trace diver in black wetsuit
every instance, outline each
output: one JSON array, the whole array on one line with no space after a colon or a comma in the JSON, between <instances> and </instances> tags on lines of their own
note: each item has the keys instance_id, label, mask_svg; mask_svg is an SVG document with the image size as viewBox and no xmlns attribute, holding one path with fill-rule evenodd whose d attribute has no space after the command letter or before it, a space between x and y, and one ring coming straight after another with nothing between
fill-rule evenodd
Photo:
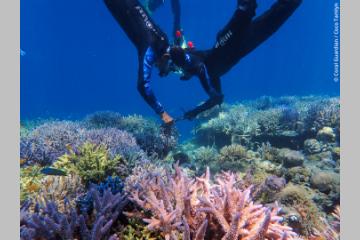
<instances>
[{"instance_id":1,"label":"diver in black wetsuit","mask_svg":"<svg viewBox=\"0 0 360 240\"><path fill-rule=\"evenodd\" d=\"M175 40L177 38L176 33L177 31L181 30L181 11L180 0L171 0L171 4L172 12L174 17L173 24L173 36ZM164 4L165 0L144 0L145 8L152 12L156 11L156 9L157 9Z\"/></svg>"},{"instance_id":2,"label":"diver in black wetsuit","mask_svg":"<svg viewBox=\"0 0 360 240\"><path fill-rule=\"evenodd\" d=\"M223 99L223 95L221 91L221 86L220 77L226 73L245 56L266 40L279 29L284 22L291 16L301 3L301 0L277 0L270 9L257 18L253 19L257 5L256 0L238 0L237 7L231 19L228 23L217 35L215 44L212 49L204 51L195 51L191 49L172 48L170 51L171 59L175 65L183 70L184 74L181 78L183 80L189 80L193 75L202 76L200 79L202 86L209 96L209 99L195 108L185 113L183 118L191 120L195 118L198 114L204 111L222 103ZM197 67L188 67L191 65Z\"/></svg>"},{"instance_id":3,"label":"diver in black wetsuit","mask_svg":"<svg viewBox=\"0 0 360 240\"><path fill-rule=\"evenodd\" d=\"M137 86L138 90L144 99L162 119L167 124L173 124L173 118L165 111L163 107L157 99L152 91L150 81L152 69L154 65L158 67L160 76L165 76L170 72L169 65L169 51L170 45L167 37L153 21L147 12L138 0L104 0L107 7L137 49L139 65Z\"/></svg>"}]
</instances>

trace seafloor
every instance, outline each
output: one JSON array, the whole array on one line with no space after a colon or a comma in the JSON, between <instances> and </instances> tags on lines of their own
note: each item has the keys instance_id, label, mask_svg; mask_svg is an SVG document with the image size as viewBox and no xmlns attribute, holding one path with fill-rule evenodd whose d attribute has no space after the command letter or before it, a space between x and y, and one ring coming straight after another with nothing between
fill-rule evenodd
<instances>
[{"instance_id":1,"label":"seafloor","mask_svg":"<svg viewBox=\"0 0 360 240\"><path fill-rule=\"evenodd\" d=\"M21 137L20 154L21 180L20 239L139 239L143 240L166 239L198 240L203 239L251 240L262 239L340 239L340 106L338 97L306 96L302 97L263 97L256 100L218 107L198 117L190 139L179 143L176 129L164 129L155 121L138 115L126 116L112 112L97 112L77 121L46 119L29 120L21 122Z\"/></svg>"}]
</instances>

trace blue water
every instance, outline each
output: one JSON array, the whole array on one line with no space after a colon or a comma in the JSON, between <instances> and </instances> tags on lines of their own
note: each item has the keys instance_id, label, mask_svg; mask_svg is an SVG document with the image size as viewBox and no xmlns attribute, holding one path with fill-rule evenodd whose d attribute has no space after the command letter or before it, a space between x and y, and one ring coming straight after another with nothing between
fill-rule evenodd
<instances>
[{"instance_id":1,"label":"blue water","mask_svg":"<svg viewBox=\"0 0 360 240\"><path fill-rule=\"evenodd\" d=\"M27 54L21 54L21 119L39 117L78 118L95 111L104 110L118 111L124 114L139 114L154 116L153 112L136 91L137 69L137 52L105 7L102 0L64 0L60 1L38 0L21 0L21 49ZM302 5L277 33L243 60L227 74L222 79L225 101L229 102L269 95L273 96L318 94L339 95L340 84L333 81L333 30L334 6L335 0L304 0ZM202 0L181 0L182 8L182 24L188 40L192 40L199 49L210 48L214 43L216 33L223 27L233 13L236 1ZM159 78L156 70L153 75L153 87L156 94L167 110L175 116L181 114L181 108L188 109L193 107L206 97L197 79L187 82L179 81L175 74L166 78ZM155 21L169 34L173 25L169 1L153 15ZM258 15L269 7L275 0L258 0Z\"/></svg>"}]
</instances>

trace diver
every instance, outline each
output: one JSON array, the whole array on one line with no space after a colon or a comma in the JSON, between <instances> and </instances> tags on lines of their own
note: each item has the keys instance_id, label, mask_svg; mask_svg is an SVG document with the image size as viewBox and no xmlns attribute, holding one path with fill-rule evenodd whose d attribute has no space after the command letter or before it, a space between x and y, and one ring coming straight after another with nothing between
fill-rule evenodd
<instances>
[{"instance_id":1,"label":"diver","mask_svg":"<svg viewBox=\"0 0 360 240\"><path fill-rule=\"evenodd\" d=\"M152 70L153 66L159 67L159 76L165 76L170 72L169 65L169 50L170 46L168 38L164 32L155 24L147 12L138 0L104 0L107 7L137 49L138 53L138 63L139 61L138 72L137 89L147 103L161 118L164 123L170 125L174 122L173 118L164 110L164 108L155 96L150 83Z\"/></svg>"},{"instance_id":2,"label":"diver","mask_svg":"<svg viewBox=\"0 0 360 240\"><path fill-rule=\"evenodd\" d=\"M220 77L224 75L244 57L260 45L277 31L287 19L291 16L301 3L301 0L276 0L269 10L254 19L256 12L257 4L256 0L238 0L236 9L231 19L221 31L217 34L216 41L212 49L201 51L190 48L184 49L177 47L171 48L170 52L171 60L183 73L181 80L188 80L193 76L198 76L204 89L209 96L208 100L189 111L185 112L183 119L193 120L199 114L223 102L223 95L221 91L221 86Z\"/></svg>"}]
</instances>

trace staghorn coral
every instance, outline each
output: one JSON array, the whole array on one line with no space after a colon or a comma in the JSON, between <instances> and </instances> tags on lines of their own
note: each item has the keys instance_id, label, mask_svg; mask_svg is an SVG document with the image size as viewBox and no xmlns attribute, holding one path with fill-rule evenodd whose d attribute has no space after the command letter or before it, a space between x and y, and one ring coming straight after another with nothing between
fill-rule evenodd
<instances>
[{"instance_id":1,"label":"staghorn coral","mask_svg":"<svg viewBox=\"0 0 360 240\"><path fill-rule=\"evenodd\" d=\"M175 165L175 172L172 176L169 172L165 176L155 175L148 173L148 176L143 178L138 189L134 190L130 199L146 211L151 213L150 218L145 215L138 212L132 213L127 213L128 216L137 216L142 215L150 230L159 230L166 239L177 239L181 236L184 239L226 239L230 240L241 239L296 239L296 234L288 227L281 225L282 218L278 216L279 208L275 207L271 210L261 205L257 205L253 203L250 197L250 188L243 191L236 187L236 180L235 175L228 173L223 173L216 178L217 185L210 182L210 174L209 170L201 177L192 180L184 176L180 168Z\"/></svg>"},{"instance_id":2,"label":"staghorn coral","mask_svg":"<svg viewBox=\"0 0 360 240\"><path fill-rule=\"evenodd\" d=\"M109 190L105 192L103 197L99 196L99 191L92 189L91 192L94 199L94 211L91 216L78 214L74 208L68 207L62 212L58 210L58 206L54 202L48 201L43 205L36 204L37 206L34 213L26 212L28 207L26 205L23 209L20 230L21 239L27 240L34 239L84 239L84 240L109 238L110 233L110 229L118 218L123 208L127 203L127 199L119 193L114 196Z\"/></svg>"},{"instance_id":3,"label":"staghorn coral","mask_svg":"<svg viewBox=\"0 0 360 240\"><path fill-rule=\"evenodd\" d=\"M79 148L77 152L69 148L69 154L66 154L60 157L58 161L53 165L57 168L64 169L70 173L74 173L80 176L84 183L87 184L91 182L97 183L105 180L106 176L112 175L116 173L116 168L122 161L121 157L117 156L110 158L107 148L103 145L97 145L87 142Z\"/></svg>"}]
</instances>

